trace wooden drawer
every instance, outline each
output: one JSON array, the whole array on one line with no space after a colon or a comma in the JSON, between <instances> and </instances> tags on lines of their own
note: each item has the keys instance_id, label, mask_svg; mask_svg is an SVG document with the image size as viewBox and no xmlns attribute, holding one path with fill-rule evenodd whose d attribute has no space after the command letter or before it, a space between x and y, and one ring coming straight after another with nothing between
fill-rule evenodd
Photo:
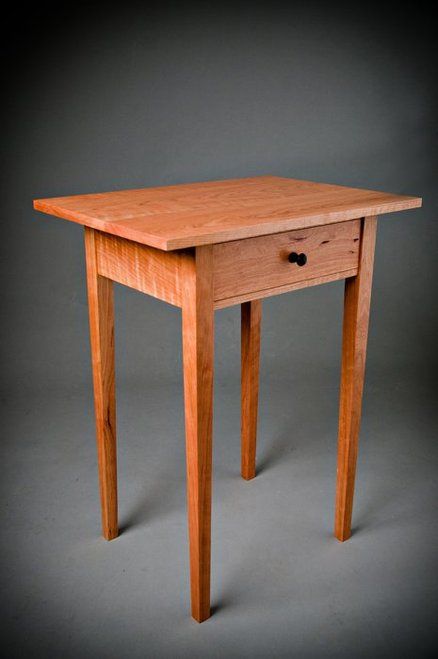
<instances>
[{"instance_id":1,"label":"wooden drawer","mask_svg":"<svg viewBox=\"0 0 438 659\"><path fill-rule=\"evenodd\" d=\"M214 245L214 292L215 306L220 307L250 299L262 297L297 288L351 276L357 273L360 240L361 220L351 221L218 244ZM305 254L307 259L306 264L301 266L289 261L290 253Z\"/></svg>"}]
</instances>

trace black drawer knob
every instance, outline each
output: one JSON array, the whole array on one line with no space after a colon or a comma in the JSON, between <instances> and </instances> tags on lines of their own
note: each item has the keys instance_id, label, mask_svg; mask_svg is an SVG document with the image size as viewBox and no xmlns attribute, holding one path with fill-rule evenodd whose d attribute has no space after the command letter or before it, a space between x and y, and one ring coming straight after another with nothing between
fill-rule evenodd
<instances>
[{"instance_id":1,"label":"black drawer knob","mask_svg":"<svg viewBox=\"0 0 438 659\"><path fill-rule=\"evenodd\" d=\"M306 254L302 253L298 254L295 252L291 252L288 257L288 261L291 263L295 263L299 266L304 266L307 262L307 258Z\"/></svg>"}]
</instances>

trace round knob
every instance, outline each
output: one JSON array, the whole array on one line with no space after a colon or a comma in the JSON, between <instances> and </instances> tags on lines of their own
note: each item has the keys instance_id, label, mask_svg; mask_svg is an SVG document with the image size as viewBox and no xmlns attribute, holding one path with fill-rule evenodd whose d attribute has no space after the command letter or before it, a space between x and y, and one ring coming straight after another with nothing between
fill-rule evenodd
<instances>
[{"instance_id":1,"label":"round knob","mask_svg":"<svg viewBox=\"0 0 438 659\"><path fill-rule=\"evenodd\" d=\"M291 252L288 257L288 261L291 263L295 263L299 266L304 266L307 262L307 258L306 254L302 253L298 254L295 252Z\"/></svg>"}]
</instances>

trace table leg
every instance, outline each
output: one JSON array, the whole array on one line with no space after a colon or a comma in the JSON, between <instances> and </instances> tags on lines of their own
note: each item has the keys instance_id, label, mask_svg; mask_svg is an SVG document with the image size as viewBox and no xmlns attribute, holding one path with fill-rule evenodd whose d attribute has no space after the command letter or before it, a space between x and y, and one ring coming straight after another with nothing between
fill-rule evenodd
<instances>
[{"instance_id":1,"label":"table leg","mask_svg":"<svg viewBox=\"0 0 438 659\"><path fill-rule=\"evenodd\" d=\"M354 488L362 401L369 317L377 217L369 217L362 220L361 242L358 272L357 276L346 279L345 286L340 402L338 448L337 482L334 537L343 542L351 536L351 524Z\"/></svg>"},{"instance_id":2,"label":"table leg","mask_svg":"<svg viewBox=\"0 0 438 659\"><path fill-rule=\"evenodd\" d=\"M260 348L261 318L261 300L255 300L241 304L241 476L248 481L256 476L256 446L259 376Z\"/></svg>"},{"instance_id":3,"label":"table leg","mask_svg":"<svg viewBox=\"0 0 438 659\"><path fill-rule=\"evenodd\" d=\"M188 521L189 529L191 586L191 607L192 615L199 623L210 617L210 571L211 515L212 449L213 366L214 332L213 284L212 273L212 246L197 247L194 258L185 271L182 311L183 355L187 476Z\"/></svg>"},{"instance_id":4,"label":"table leg","mask_svg":"<svg viewBox=\"0 0 438 659\"><path fill-rule=\"evenodd\" d=\"M99 275L97 269L94 230L85 227L85 244L89 313L96 427L98 462L103 536L109 541L118 536L117 504L117 469L115 400L113 288L112 281Z\"/></svg>"}]
</instances>

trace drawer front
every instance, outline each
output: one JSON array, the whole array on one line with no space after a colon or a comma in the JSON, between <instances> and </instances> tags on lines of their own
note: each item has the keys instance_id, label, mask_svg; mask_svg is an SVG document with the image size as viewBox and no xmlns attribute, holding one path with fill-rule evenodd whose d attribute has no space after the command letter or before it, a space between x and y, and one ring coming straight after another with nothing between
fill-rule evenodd
<instances>
[{"instance_id":1,"label":"drawer front","mask_svg":"<svg viewBox=\"0 0 438 659\"><path fill-rule=\"evenodd\" d=\"M293 286L300 282L324 280L325 276L347 272L346 276L351 276L357 270L359 254L361 220L353 220L346 222L322 226L218 244L214 246L214 297L216 302L260 291L260 297L267 296L267 291L281 287ZM340 275L332 278L339 279Z\"/></svg>"}]
</instances>

